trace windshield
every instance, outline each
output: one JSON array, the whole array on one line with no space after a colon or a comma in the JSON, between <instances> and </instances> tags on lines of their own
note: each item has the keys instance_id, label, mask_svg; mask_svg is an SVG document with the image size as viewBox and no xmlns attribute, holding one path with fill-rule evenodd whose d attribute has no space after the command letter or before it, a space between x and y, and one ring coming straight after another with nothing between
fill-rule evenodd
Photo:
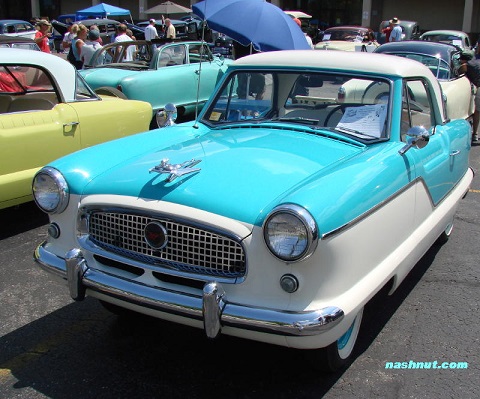
<instances>
[{"instance_id":1,"label":"windshield","mask_svg":"<svg viewBox=\"0 0 480 399\"><path fill-rule=\"evenodd\" d=\"M155 46L149 44L145 41L138 41L128 42L124 42L112 43L98 49L93 55L90 61L86 67L98 68L99 67L108 67L121 68L123 64L127 68L148 68L152 59Z\"/></svg>"},{"instance_id":2,"label":"windshield","mask_svg":"<svg viewBox=\"0 0 480 399\"><path fill-rule=\"evenodd\" d=\"M455 35L449 34L433 34L429 35L424 35L422 40L450 44L460 47L463 47L463 45L461 37Z\"/></svg>"},{"instance_id":3,"label":"windshield","mask_svg":"<svg viewBox=\"0 0 480 399\"><path fill-rule=\"evenodd\" d=\"M390 82L384 79L359 77L350 75L319 73L294 73L278 71L244 71L230 74L215 99L203 114L203 122L213 127L231 126L233 124L258 123L287 123L305 126L316 130L322 129L367 140L386 138L390 103Z\"/></svg>"},{"instance_id":4,"label":"windshield","mask_svg":"<svg viewBox=\"0 0 480 399\"><path fill-rule=\"evenodd\" d=\"M362 32L358 30L347 29L343 30L337 29L330 31L325 31L322 41L344 41L355 42L355 41L362 42L363 38L365 32Z\"/></svg>"}]
</instances>

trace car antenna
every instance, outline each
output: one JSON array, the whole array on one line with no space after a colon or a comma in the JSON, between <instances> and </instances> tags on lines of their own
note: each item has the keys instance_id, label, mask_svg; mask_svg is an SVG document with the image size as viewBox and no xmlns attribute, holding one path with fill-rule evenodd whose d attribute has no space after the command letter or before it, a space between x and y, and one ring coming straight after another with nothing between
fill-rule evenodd
<instances>
[{"instance_id":1,"label":"car antenna","mask_svg":"<svg viewBox=\"0 0 480 399\"><path fill-rule=\"evenodd\" d=\"M197 88L197 95L195 107L195 121L193 127L198 130L198 106L199 100L200 84L201 76L202 62L205 49L205 29L207 25L207 22L205 18L202 23L202 34L201 41L200 58L198 74L199 78L198 77ZM205 16L206 14L207 1L205 0Z\"/></svg>"},{"instance_id":2,"label":"car antenna","mask_svg":"<svg viewBox=\"0 0 480 399\"><path fill-rule=\"evenodd\" d=\"M198 76L197 87L197 94L195 106L195 122L193 126L194 128L198 129L197 121L198 115L198 109L199 97L200 85L201 75L202 65L202 61L204 54L204 49L205 49L203 37L203 28L202 30L202 38L200 52L199 56L200 54L199 68L197 72Z\"/></svg>"}]
</instances>

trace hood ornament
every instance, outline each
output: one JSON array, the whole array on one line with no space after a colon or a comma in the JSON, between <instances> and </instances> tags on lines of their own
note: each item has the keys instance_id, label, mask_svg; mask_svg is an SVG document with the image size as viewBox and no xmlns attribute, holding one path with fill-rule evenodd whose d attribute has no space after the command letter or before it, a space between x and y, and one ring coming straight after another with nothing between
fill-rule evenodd
<instances>
[{"instance_id":1,"label":"hood ornament","mask_svg":"<svg viewBox=\"0 0 480 399\"><path fill-rule=\"evenodd\" d=\"M160 174L168 174L167 179L166 177L165 182L171 182L178 177L188 174L196 172L201 170L201 168L192 168L196 165L202 161L193 159L189 161L184 162L180 164L170 164L168 159L163 159L160 164L150 169L149 172L150 173L154 172Z\"/></svg>"}]
</instances>

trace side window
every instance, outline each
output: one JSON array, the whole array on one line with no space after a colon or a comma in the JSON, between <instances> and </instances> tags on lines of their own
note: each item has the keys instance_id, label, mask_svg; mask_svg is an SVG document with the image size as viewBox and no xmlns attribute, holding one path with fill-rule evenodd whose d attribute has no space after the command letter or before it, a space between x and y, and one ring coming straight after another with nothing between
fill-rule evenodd
<instances>
[{"instance_id":1,"label":"side window","mask_svg":"<svg viewBox=\"0 0 480 399\"><path fill-rule=\"evenodd\" d=\"M80 75L80 74L77 73L76 82L75 95L75 99L80 101L83 100L94 100L98 99L98 96L93 92Z\"/></svg>"},{"instance_id":2,"label":"side window","mask_svg":"<svg viewBox=\"0 0 480 399\"><path fill-rule=\"evenodd\" d=\"M158 67L165 67L170 66L181 65L186 63L186 47L182 43L178 45L173 45L166 47L160 49L158 60Z\"/></svg>"},{"instance_id":3,"label":"side window","mask_svg":"<svg viewBox=\"0 0 480 399\"><path fill-rule=\"evenodd\" d=\"M401 130L401 136L404 141L405 135L410 128L414 126L422 126L429 130L432 126L431 99L425 83L421 80L410 80L404 82L402 101Z\"/></svg>"},{"instance_id":4,"label":"side window","mask_svg":"<svg viewBox=\"0 0 480 399\"><path fill-rule=\"evenodd\" d=\"M211 53L207 46L203 45L190 45L189 48L189 63L196 63L200 62L200 58L202 61L209 61L213 58L212 57Z\"/></svg>"},{"instance_id":5,"label":"side window","mask_svg":"<svg viewBox=\"0 0 480 399\"><path fill-rule=\"evenodd\" d=\"M186 49L185 45L176 45L170 48L171 54L170 60L167 64L167 66L178 65L182 65L186 63Z\"/></svg>"},{"instance_id":6,"label":"side window","mask_svg":"<svg viewBox=\"0 0 480 399\"><path fill-rule=\"evenodd\" d=\"M20 93L23 94L31 92L44 91L49 91L53 92L54 88L48 75L42 70L38 68L30 66L20 66L22 65L14 66L8 66L0 67L0 92Z\"/></svg>"},{"instance_id":7,"label":"side window","mask_svg":"<svg viewBox=\"0 0 480 399\"><path fill-rule=\"evenodd\" d=\"M7 33L15 33L15 27L13 25L9 25L8 27L7 25Z\"/></svg>"}]
</instances>

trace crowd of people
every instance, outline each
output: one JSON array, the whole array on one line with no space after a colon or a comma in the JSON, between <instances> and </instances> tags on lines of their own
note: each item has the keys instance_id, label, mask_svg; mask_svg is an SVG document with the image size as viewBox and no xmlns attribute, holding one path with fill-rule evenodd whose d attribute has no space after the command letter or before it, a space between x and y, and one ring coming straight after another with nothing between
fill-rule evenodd
<instances>
[{"instance_id":1,"label":"crowd of people","mask_svg":"<svg viewBox=\"0 0 480 399\"><path fill-rule=\"evenodd\" d=\"M103 46L99 30L97 25L92 25L88 28L80 22L71 25L65 34L62 43L64 52L70 54L67 58L77 69L81 69L85 66L89 66L92 57L96 50ZM116 28L115 36L112 38L112 42L122 42L135 41L136 39L131 30L124 23L120 23ZM145 40L151 41L159 37L157 32L155 19L150 19L149 24L145 30ZM176 36L175 28L170 19L166 19L162 18L165 29L165 38L173 40ZM127 47L123 56L125 61L133 61L136 47L132 45Z\"/></svg>"}]
</instances>

